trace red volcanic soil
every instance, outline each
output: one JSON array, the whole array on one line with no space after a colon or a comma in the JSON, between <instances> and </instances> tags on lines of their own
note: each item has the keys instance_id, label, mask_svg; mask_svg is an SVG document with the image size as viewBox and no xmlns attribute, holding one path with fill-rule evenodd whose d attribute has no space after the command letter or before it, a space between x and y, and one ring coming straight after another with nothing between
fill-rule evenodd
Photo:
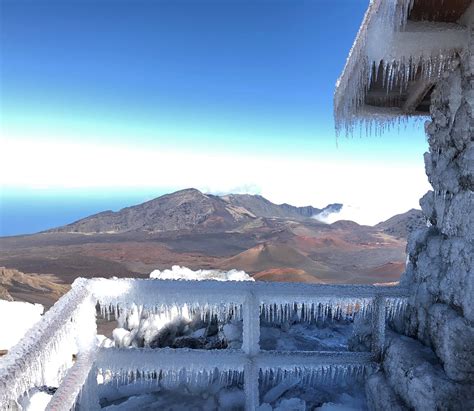
<instances>
[{"instance_id":1,"label":"red volcanic soil","mask_svg":"<svg viewBox=\"0 0 474 411\"><path fill-rule=\"evenodd\" d=\"M298 270L311 270L312 272L327 271L327 267L311 259L297 250L287 245L266 243L256 246L224 261L220 267L227 269L237 268L252 273L273 269L276 267L291 267Z\"/></svg>"},{"instance_id":2,"label":"red volcanic soil","mask_svg":"<svg viewBox=\"0 0 474 411\"><path fill-rule=\"evenodd\" d=\"M391 282L395 282L399 280L401 275L405 270L405 263L401 262L389 262L384 264L369 271L367 274L372 277L377 278L385 278L387 283Z\"/></svg>"},{"instance_id":3,"label":"red volcanic soil","mask_svg":"<svg viewBox=\"0 0 474 411\"><path fill-rule=\"evenodd\" d=\"M357 246L341 239L337 234L327 234L320 237L313 237L300 235L296 236L292 240L298 249L304 251L310 252L317 248L323 248L336 247L341 250L351 250L357 248Z\"/></svg>"},{"instance_id":4,"label":"red volcanic soil","mask_svg":"<svg viewBox=\"0 0 474 411\"><path fill-rule=\"evenodd\" d=\"M288 268L274 268L262 271L261 271L253 275L253 278L258 281L268 281L291 282L319 283L324 283L320 279L305 272L304 270Z\"/></svg>"},{"instance_id":5,"label":"red volcanic soil","mask_svg":"<svg viewBox=\"0 0 474 411\"><path fill-rule=\"evenodd\" d=\"M124 264L132 270L146 274L150 273L154 269L170 268L173 265L184 265L190 268L208 268L215 267L221 259L196 253L178 253L171 250L166 246L160 243L130 242L123 242L112 244L89 244L82 246L82 253L91 256L106 260L117 262Z\"/></svg>"}]
</instances>

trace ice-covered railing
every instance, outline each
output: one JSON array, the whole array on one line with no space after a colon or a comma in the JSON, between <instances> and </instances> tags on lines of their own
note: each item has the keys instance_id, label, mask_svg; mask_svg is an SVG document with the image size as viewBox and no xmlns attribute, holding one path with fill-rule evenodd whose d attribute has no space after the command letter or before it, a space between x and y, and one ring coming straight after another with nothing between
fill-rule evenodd
<instances>
[{"instance_id":1,"label":"ice-covered railing","mask_svg":"<svg viewBox=\"0 0 474 411\"><path fill-rule=\"evenodd\" d=\"M31 387L45 384L42 375L49 365L58 363L54 356L61 352L71 365L71 353L77 353L77 360L64 377L62 372L57 382L59 386L49 405L49 410L68 410L74 408L93 410L99 408L99 399L108 385L98 384L96 379L155 383L159 379L170 384L182 381L201 383L216 377L223 381L242 381L246 395L246 409L253 410L259 405L259 381L276 381L291 375L308 382L352 376L362 376L376 364L383 349L386 318L394 316L403 309L407 294L403 288L353 285L319 285L288 283L195 281L119 279L76 280L72 288L44 317L42 321L3 359L1 374L1 398L4 404L14 401ZM148 312L174 313L185 310L212 314L222 319L237 318L243 320L243 341L241 350L212 350L127 348L95 348L91 341L97 330L91 320L95 320L95 307L98 302L103 315L124 313L135 305ZM260 350L260 318L282 321L291 313L295 313L304 321L315 316L322 317L350 318L356 311L372 318L372 352L281 352Z\"/></svg>"},{"instance_id":2,"label":"ice-covered railing","mask_svg":"<svg viewBox=\"0 0 474 411\"><path fill-rule=\"evenodd\" d=\"M330 376L356 374L363 375L378 359L383 348L386 316L393 317L403 309L406 293L403 288L353 285L313 285L292 283L235 282L160 280L135 280L125 279L115 280L93 279L90 286L104 314L123 313L138 304L141 310L153 312L176 312L184 309L192 311L211 312L222 319L233 316L243 320L243 342L241 350L212 351L175 349L100 349L96 366L102 372L110 372L121 381L130 381L136 377L136 372L140 372L141 378L153 379L158 371L168 370L167 378L180 375L186 382L209 377L215 369L223 379L243 374L247 410L254 410L259 404L258 386L259 378L264 380L275 373L277 381L283 375L295 375L311 381ZM373 348L371 353L349 352L262 352L259 345L260 333L260 317L282 321L295 313L303 320L316 316L346 318L353 316L356 311L364 315L371 315L373 323Z\"/></svg>"},{"instance_id":3,"label":"ice-covered railing","mask_svg":"<svg viewBox=\"0 0 474 411\"><path fill-rule=\"evenodd\" d=\"M77 279L68 293L60 299L26 335L21 341L10 350L6 356L0 358L0 409L16 409L16 402L18 398L28 392L32 387L47 386L58 386L61 382L64 375L73 362L73 356L91 346L91 342L96 333L95 324L95 304L87 287L87 279Z\"/></svg>"}]
</instances>

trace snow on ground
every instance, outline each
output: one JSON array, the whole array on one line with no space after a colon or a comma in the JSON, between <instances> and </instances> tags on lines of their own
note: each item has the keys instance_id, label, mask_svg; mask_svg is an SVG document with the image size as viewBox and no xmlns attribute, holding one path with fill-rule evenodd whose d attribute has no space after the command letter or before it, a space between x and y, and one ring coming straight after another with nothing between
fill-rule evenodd
<instances>
[{"instance_id":1,"label":"snow on ground","mask_svg":"<svg viewBox=\"0 0 474 411\"><path fill-rule=\"evenodd\" d=\"M0 300L0 317L2 325L2 331L0 334L0 350L8 350L15 345L36 322L40 320L42 313L43 315L44 307L40 304L33 304L24 302Z\"/></svg>"},{"instance_id":2,"label":"snow on ground","mask_svg":"<svg viewBox=\"0 0 474 411\"><path fill-rule=\"evenodd\" d=\"M171 269L166 269L162 271L158 270L154 270L150 275L150 278L158 279L189 280L198 280L196 281L205 280L230 281L255 281L246 272L234 269L229 271L211 270L198 270L194 271L186 267L182 267L174 264Z\"/></svg>"},{"instance_id":3,"label":"snow on ground","mask_svg":"<svg viewBox=\"0 0 474 411\"><path fill-rule=\"evenodd\" d=\"M245 398L242 381L229 385L224 384L216 378L207 385L193 385L182 382L173 387L168 387L161 381L128 383L123 385L112 382L105 387L101 402L102 409L109 411L174 410L193 410L212 411L216 410L231 411L244 410ZM352 381L348 383L322 383L311 385L305 385L296 379L287 379L273 386L264 386L260 381L260 404L259 411L300 411L310 410L333 411L354 411L367 410L367 404L365 398L363 383Z\"/></svg>"},{"instance_id":4,"label":"snow on ground","mask_svg":"<svg viewBox=\"0 0 474 411\"><path fill-rule=\"evenodd\" d=\"M168 411L177 410L201 410L205 411L218 410L244 410L245 396L242 385L234 386L226 386L215 380L213 383L207 386L194 386L185 384L181 384L173 389L167 388L159 384L143 384L142 389L133 395L127 394L135 389L134 384L129 384L122 386L115 386L115 396L103 398L101 401L102 409L108 411L158 410ZM143 389L145 385L149 387L147 391Z\"/></svg>"},{"instance_id":5,"label":"snow on ground","mask_svg":"<svg viewBox=\"0 0 474 411\"><path fill-rule=\"evenodd\" d=\"M25 411L41 411L45 410L52 397L53 392L46 390L48 389L40 390L35 388L27 395L26 395L19 400L20 410Z\"/></svg>"}]
</instances>

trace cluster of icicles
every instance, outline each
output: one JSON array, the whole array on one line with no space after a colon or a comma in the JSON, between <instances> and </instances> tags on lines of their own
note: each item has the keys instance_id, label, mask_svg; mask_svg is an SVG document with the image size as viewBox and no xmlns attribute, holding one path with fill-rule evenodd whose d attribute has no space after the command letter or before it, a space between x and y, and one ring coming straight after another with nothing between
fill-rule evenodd
<instances>
[{"instance_id":1,"label":"cluster of icicles","mask_svg":"<svg viewBox=\"0 0 474 411\"><path fill-rule=\"evenodd\" d=\"M220 386L229 386L244 385L244 370L221 370L217 368L210 370L191 370L182 368L154 371L145 371L124 369L114 372L107 370L99 370L98 375L100 380L104 382L104 390L108 384L119 386L127 385L138 382L148 384L159 384L165 388L172 389L182 384L198 387L205 387L217 382ZM307 367L297 367L289 369L281 368L267 368L259 370L259 378L263 387L269 387L280 383L285 380L292 379L298 379L303 386L325 385L337 384L341 382L354 381L362 381L370 371L372 364L332 364Z\"/></svg>"},{"instance_id":2,"label":"cluster of icicles","mask_svg":"<svg viewBox=\"0 0 474 411\"><path fill-rule=\"evenodd\" d=\"M177 367L176 369L168 369L152 371L135 370L123 369L119 371L99 370L99 379L103 380L104 384L103 389L106 389L108 384L119 386L126 385L138 382L152 384L158 384L167 389L173 389L183 384L195 387L207 387L214 383L217 383L222 386L230 386L243 385L244 379L244 375L243 370L222 370L217 368L211 369L190 369Z\"/></svg>"},{"instance_id":3,"label":"cluster of icicles","mask_svg":"<svg viewBox=\"0 0 474 411\"><path fill-rule=\"evenodd\" d=\"M401 93L407 89L409 82L414 81L419 75L422 79L429 80L434 80L440 78L443 72L448 68L453 65L456 59L456 53L452 52L443 56L417 57L412 56L408 59L403 58L396 60L388 61L384 60L379 62L372 62L372 66L367 69L368 81L364 87L366 92L370 85L380 80L387 93L392 90L398 89ZM382 78L378 78L381 74Z\"/></svg>"},{"instance_id":4,"label":"cluster of icicles","mask_svg":"<svg viewBox=\"0 0 474 411\"><path fill-rule=\"evenodd\" d=\"M335 365L323 365L312 367L297 367L292 369L272 368L260 370L260 380L264 389L273 385L277 385L287 379L298 380L302 386L331 385L335 385L342 382L355 381L363 381L368 373L371 369L372 365L368 364L339 364Z\"/></svg>"},{"instance_id":5,"label":"cluster of icicles","mask_svg":"<svg viewBox=\"0 0 474 411\"><path fill-rule=\"evenodd\" d=\"M372 110L368 107L363 107L365 97L371 85L381 79L382 84L386 91L387 96L371 97L371 105L382 106L388 103L397 103L402 97L402 93L406 91L409 84L416 78L431 81L441 78L442 73L448 68L454 65L457 58L456 54L452 53L441 57L411 57L407 63L406 59L376 62L365 60L362 69L360 78L347 86L344 92L345 98L340 99L338 104L335 104L335 111L336 131L338 135L354 135L357 129L367 135L380 135L393 128L400 129L403 124L407 125L411 117L409 112L404 114L397 108L387 107L382 110L376 108ZM396 89L400 90L400 97L393 95L389 97L389 92ZM354 98L347 98L350 94Z\"/></svg>"},{"instance_id":6,"label":"cluster of icicles","mask_svg":"<svg viewBox=\"0 0 474 411\"><path fill-rule=\"evenodd\" d=\"M349 298L328 298L315 301L292 303L287 302L269 303L260 304L260 316L269 323L284 323L294 319L300 322L308 322L332 320L353 320L356 315L366 318L373 313L373 298L361 298L357 299ZM242 320L242 305L233 303L213 305L209 304L188 304L160 304L149 307L138 306L138 312L148 314L160 314L171 321L176 317L192 317L199 316L202 321L209 321L213 318L222 323L231 320ZM389 321L404 314L407 298L392 298L385 298L386 316ZM133 306L124 305L100 305L100 312L103 317L109 319L113 316L120 316L127 317Z\"/></svg>"},{"instance_id":7,"label":"cluster of icicles","mask_svg":"<svg viewBox=\"0 0 474 411\"><path fill-rule=\"evenodd\" d=\"M159 314L170 321L177 317L185 317L194 318L198 315L202 321L208 321L212 318L216 318L220 322L226 322L230 319L242 320L242 305L233 303L207 304L192 303L178 304L158 304L150 306L146 306L130 304L104 305L99 303L101 316L109 320L113 317L117 318L120 316L126 318L137 306L139 313L148 315L155 314Z\"/></svg>"},{"instance_id":8,"label":"cluster of icicles","mask_svg":"<svg viewBox=\"0 0 474 411\"><path fill-rule=\"evenodd\" d=\"M260 306L261 314L266 321L272 323L282 323L296 318L299 322L311 322L319 320L324 321L328 319L335 320L353 320L356 314L366 317L372 311L372 299L368 298L360 299L344 299L322 299L318 302L294 303L282 303L264 304Z\"/></svg>"},{"instance_id":9,"label":"cluster of icicles","mask_svg":"<svg viewBox=\"0 0 474 411\"><path fill-rule=\"evenodd\" d=\"M385 301L386 314L386 318L391 321L392 320L400 318L404 316L406 311L407 305L407 298L387 298Z\"/></svg>"},{"instance_id":10,"label":"cluster of icicles","mask_svg":"<svg viewBox=\"0 0 474 411\"><path fill-rule=\"evenodd\" d=\"M337 82L334 100L334 112L336 131L336 135L354 135L357 130L368 135L374 134L379 135L394 127L400 129L401 125L409 122L410 117L408 113L404 115L399 109L385 108L372 110L364 106L365 97L371 85L381 80L383 87L387 92L398 89L401 93L407 90L408 84L416 78L430 81L438 79L447 68L452 66L457 57L456 51L444 50L438 55L426 55L422 53L413 56L381 57L383 49L389 45L394 34L404 26L414 2L413 0L384 1L375 0L370 6L355 42L350 52L343 74ZM377 49L377 56L372 56L368 48L369 39L377 44L371 48ZM386 98L380 97L380 103L388 103ZM377 106L377 100L370 103ZM383 43L378 43L383 36ZM378 32L382 27L383 33ZM376 14L376 18L369 20Z\"/></svg>"}]
</instances>

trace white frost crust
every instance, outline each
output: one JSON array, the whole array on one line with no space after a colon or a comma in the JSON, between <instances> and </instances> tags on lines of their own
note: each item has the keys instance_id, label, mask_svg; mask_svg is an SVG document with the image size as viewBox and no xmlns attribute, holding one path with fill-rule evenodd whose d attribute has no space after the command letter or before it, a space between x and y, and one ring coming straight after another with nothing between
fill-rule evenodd
<instances>
[{"instance_id":1,"label":"white frost crust","mask_svg":"<svg viewBox=\"0 0 474 411\"><path fill-rule=\"evenodd\" d=\"M9 409L15 407L17 399L32 387L45 385L50 386L58 386L67 369L72 365L72 355L77 353L80 342L76 339L79 328L83 328L79 314L84 308L82 304L90 294L86 286L86 280L80 278L74 282L71 290L56 303L42 318L34 327L29 330L22 340L10 350L8 354L0 359L0 409Z\"/></svg>"},{"instance_id":2,"label":"white frost crust","mask_svg":"<svg viewBox=\"0 0 474 411\"><path fill-rule=\"evenodd\" d=\"M364 105L365 96L372 82L378 78L372 78L372 73L379 74L379 68L382 68L383 84L387 91L395 89L406 90L409 82L413 80L418 70L421 69L421 79L435 81L441 78L442 73L452 65L460 51L468 46L468 30L464 27L456 24L407 22L407 18L413 5L413 0L373 0L369 6L348 57L343 72L337 81L334 99L334 112L337 134L352 134L357 126L365 127L366 133L371 133L374 127L377 134L382 132L397 121L406 121L410 114L399 109L380 107L374 110Z\"/></svg>"},{"instance_id":3,"label":"white frost crust","mask_svg":"<svg viewBox=\"0 0 474 411\"><path fill-rule=\"evenodd\" d=\"M78 356L78 360L76 362L69 370L46 408L46 411L56 411L62 409L67 409L72 410L78 402L79 397L83 389L88 390L94 389L92 384L87 384L88 378L92 378L91 371L95 358L96 353L95 350L91 350ZM95 407L91 404L86 408L92 411ZM84 407L83 401L81 401L81 406Z\"/></svg>"}]
</instances>

